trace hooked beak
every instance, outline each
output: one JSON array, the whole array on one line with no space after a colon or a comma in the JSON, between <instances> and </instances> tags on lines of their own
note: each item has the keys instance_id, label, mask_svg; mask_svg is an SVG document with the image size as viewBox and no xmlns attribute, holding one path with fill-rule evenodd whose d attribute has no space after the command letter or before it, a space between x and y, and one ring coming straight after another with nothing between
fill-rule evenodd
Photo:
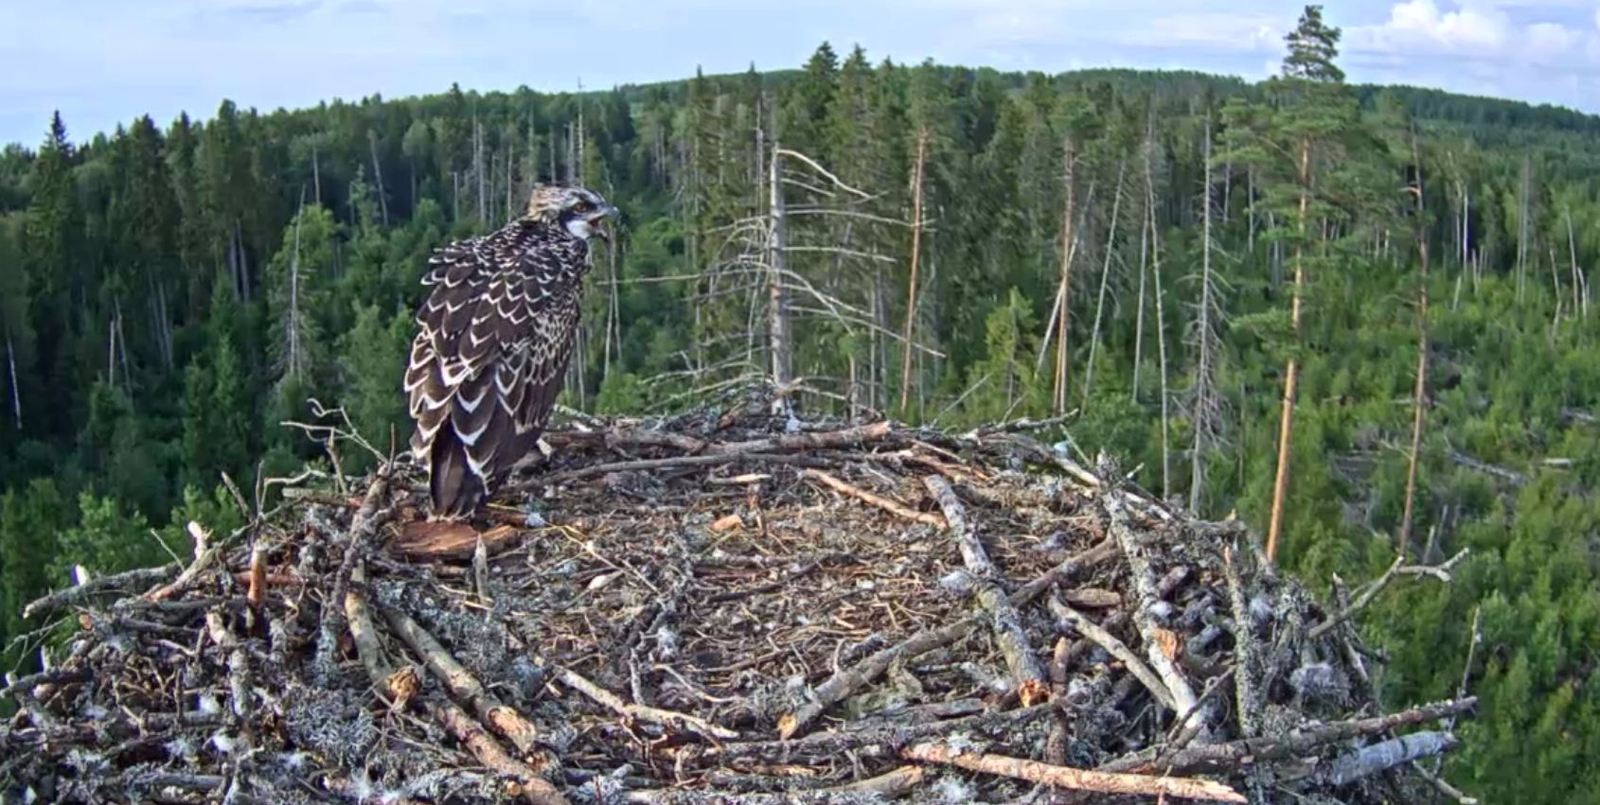
<instances>
[{"instance_id":1,"label":"hooked beak","mask_svg":"<svg viewBox=\"0 0 1600 805\"><path fill-rule=\"evenodd\" d=\"M620 213L616 206L605 204L589 216L586 220L595 236L610 243L611 235L607 227L607 220L619 217Z\"/></svg>"}]
</instances>

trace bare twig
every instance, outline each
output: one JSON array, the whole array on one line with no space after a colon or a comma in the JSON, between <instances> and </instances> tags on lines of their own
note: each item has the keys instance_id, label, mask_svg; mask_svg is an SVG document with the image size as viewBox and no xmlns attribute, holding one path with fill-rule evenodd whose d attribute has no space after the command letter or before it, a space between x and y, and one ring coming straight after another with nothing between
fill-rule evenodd
<instances>
[{"instance_id":1,"label":"bare twig","mask_svg":"<svg viewBox=\"0 0 1600 805\"><path fill-rule=\"evenodd\" d=\"M514 709L503 704L491 693L422 627L405 614L392 609L383 609L382 613L390 627L413 651L433 675L439 679L454 696L469 705L484 723L512 742L525 757L538 755L539 733L535 725Z\"/></svg>"},{"instance_id":2,"label":"bare twig","mask_svg":"<svg viewBox=\"0 0 1600 805\"><path fill-rule=\"evenodd\" d=\"M946 520L936 515L915 511L896 501L876 494L847 483L823 471L808 468L802 471L803 476L817 480L837 491L883 509L903 518L941 528L945 527Z\"/></svg>"},{"instance_id":3,"label":"bare twig","mask_svg":"<svg viewBox=\"0 0 1600 805\"><path fill-rule=\"evenodd\" d=\"M906 747L900 754L904 758L921 762L946 764L973 771L1011 777L1053 787L1109 794L1138 795L1195 799L1226 802L1246 802L1246 798L1224 784L1203 780L1113 773L1052 765L1035 761L959 749L943 743L922 743Z\"/></svg>"},{"instance_id":4,"label":"bare twig","mask_svg":"<svg viewBox=\"0 0 1600 805\"><path fill-rule=\"evenodd\" d=\"M1122 661L1128 669L1151 693L1161 704L1171 710L1177 710L1171 692L1155 673L1130 649L1113 635L1101 628L1086 616L1052 596L1048 601L1051 612L1059 619L1069 624L1081 634L1103 648L1114 657Z\"/></svg>"},{"instance_id":5,"label":"bare twig","mask_svg":"<svg viewBox=\"0 0 1600 805\"><path fill-rule=\"evenodd\" d=\"M1002 574L989 558L974 528L969 524L964 507L947 481L939 475L924 476L924 484L939 504L958 544L964 562L973 580L977 598L989 616L991 628L1006 660L1014 686L1025 706L1049 698L1044 671L1033 652L1019 616L1000 586Z\"/></svg>"}]
</instances>

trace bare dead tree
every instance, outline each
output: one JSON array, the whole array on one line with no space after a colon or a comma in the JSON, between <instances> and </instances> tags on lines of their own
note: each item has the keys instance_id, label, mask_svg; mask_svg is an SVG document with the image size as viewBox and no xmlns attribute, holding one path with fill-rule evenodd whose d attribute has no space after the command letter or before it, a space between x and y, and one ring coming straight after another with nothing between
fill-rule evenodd
<instances>
[{"instance_id":1,"label":"bare dead tree","mask_svg":"<svg viewBox=\"0 0 1600 805\"><path fill-rule=\"evenodd\" d=\"M1125 161L1119 161L1118 176L1113 202L1112 214L1107 232L1107 240L1094 322L1092 329L1089 354L1086 365L1082 407L1087 410L1089 397L1092 390L1092 383L1108 286L1109 273L1115 250L1115 236L1124 188L1125 168Z\"/></svg>"},{"instance_id":2,"label":"bare dead tree","mask_svg":"<svg viewBox=\"0 0 1600 805\"><path fill-rule=\"evenodd\" d=\"M23 425L21 397L17 374L14 342L9 322L6 324L6 335L7 360L11 394L11 399L14 418L18 431L22 430Z\"/></svg>"},{"instance_id":3,"label":"bare dead tree","mask_svg":"<svg viewBox=\"0 0 1600 805\"><path fill-rule=\"evenodd\" d=\"M1587 307L1583 292L1582 270L1579 265L1576 252L1574 228L1571 215L1570 206L1564 205L1563 212L1569 249L1570 271L1574 315L1586 317Z\"/></svg>"},{"instance_id":4,"label":"bare dead tree","mask_svg":"<svg viewBox=\"0 0 1600 805\"><path fill-rule=\"evenodd\" d=\"M772 157L770 163L768 258L769 330L772 381L779 389L783 389L793 380L792 351L787 293L785 285L787 250L783 183L781 179L784 152L775 131L772 142ZM785 405L781 395L773 401L775 406Z\"/></svg>"},{"instance_id":5,"label":"bare dead tree","mask_svg":"<svg viewBox=\"0 0 1600 805\"><path fill-rule=\"evenodd\" d=\"M1423 167L1421 162L1416 133L1413 127L1411 141L1415 181L1406 189L1413 195L1416 233L1415 238L1418 255L1417 328L1417 361L1413 400L1413 417L1405 496L1401 523L1397 543L1397 551L1402 556L1407 553L1413 523L1417 476L1426 414L1426 379L1428 363L1428 282L1429 256L1425 216Z\"/></svg>"},{"instance_id":6,"label":"bare dead tree","mask_svg":"<svg viewBox=\"0 0 1600 805\"><path fill-rule=\"evenodd\" d=\"M301 332L304 325L299 303L300 239L304 207L304 187L295 219L294 241L289 270L289 308L285 325L286 350L285 355L284 379L298 381L303 377L303 364L301 352Z\"/></svg>"},{"instance_id":7,"label":"bare dead tree","mask_svg":"<svg viewBox=\"0 0 1600 805\"><path fill-rule=\"evenodd\" d=\"M1299 355L1290 355L1285 370L1276 466L1266 551L1268 560L1274 559L1282 528L1292 454L1293 415L1298 391ZM1298 347L1301 332L1302 308L1305 287L1305 266L1304 243L1307 234L1311 184L1311 163L1312 141L1309 136L1303 136L1299 142L1297 166L1298 194L1297 235L1294 253L1294 286L1291 304L1291 328L1294 341Z\"/></svg>"},{"instance_id":8,"label":"bare dead tree","mask_svg":"<svg viewBox=\"0 0 1600 805\"><path fill-rule=\"evenodd\" d=\"M1151 268L1154 296L1155 332L1157 342L1161 419L1162 461L1162 499L1167 499L1170 495L1171 466L1170 461L1170 422L1167 354L1164 323L1163 289L1161 275L1159 228L1156 215L1156 202L1154 152L1155 148L1152 117L1150 141L1145 153L1145 172L1147 219L1151 258ZM1136 363L1135 370L1136 378L1139 368Z\"/></svg>"},{"instance_id":9,"label":"bare dead tree","mask_svg":"<svg viewBox=\"0 0 1600 805\"><path fill-rule=\"evenodd\" d=\"M373 167L377 193L380 203L382 223L386 229L389 225L389 214L386 194L380 160L377 149L377 135L375 130L367 129L370 155Z\"/></svg>"},{"instance_id":10,"label":"bare dead tree","mask_svg":"<svg viewBox=\"0 0 1600 805\"><path fill-rule=\"evenodd\" d=\"M1531 157L1524 155L1520 174L1518 210L1517 275L1517 288L1516 301L1521 304L1523 297L1526 271L1525 267L1529 249L1529 227L1532 174Z\"/></svg>"},{"instance_id":11,"label":"bare dead tree","mask_svg":"<svg viewBox=\"0 0 1600 805\"><path fill-rule=\"evenodd\" d=\"M911 380L911 346L914 342L923 219L924 178L929 132L925 127L918 131L917 150L913 171L912 216L912 241L908 288L908 296L904 329L901 370L901 384L899 406L902 414L908 409Z\"/></svg>"},{"instance_id":12,"label":"bare dead tree","mask_svg":"<svg viewBox=\"0 0 1600 805\"><path fill-rule=\"evenodd\" d=\"M1069 132L1063 141L1063 185L1065 198L1062 213L1060 257L1060 277L1058 286L1055 324L1057 331L1056 361L1052 394L1053 412L1059 415L1065 412L1069 382L1070 314L1071 270L1077 247L1077 235L1073 230L1076 197L1074 176L1077 157L1074 139Z\"/></svg>"},{"instance_id":13,"label":"bare dead tree","mask_svg":"<svg viewBox=\"0 0 1600 805\"><path fill-rule=\"evenodd\" d=\"M1133 355L1130 399L1134 404L1138 403L1142 366L1143 353L1146 288L1149 257L1149 238L1152 227L1151 220L1153 213L1148 195L1144 200L1139 226L1140 238L1138 273L1138 285L1136 306L1134 355ZM1148 175L1149 162L1146 155L1145 163L1147 179ZM1148 147L1140 149L1148 155Z\"/></svg>"},{"instance_id":14,"label":"bare dead tree","mask_svg":"<svg viewBox=\"0 0 1600 805\"><path fill-rule=\"evenodd\" d=\"M1208 451L1219 441L1225 414L1223 400L1216 387L1217 361L1221 346L1219 333L1222 320L1221 298L1218 287L1219 279L1212 273L1212 255L1214 247L1212 224L1215 213L1212 189L1212 131L1208 117L1205 133L1204 149L1205 177L1202 198L1203 209L1202 264L1199 280L1199 298L1195 318L1190 331L1190 343L1197 356L1194 373L1190 415L1192 434L1189 510L1198 514L1205 485L1205 459Z\"/></svg>"}]
</instances>

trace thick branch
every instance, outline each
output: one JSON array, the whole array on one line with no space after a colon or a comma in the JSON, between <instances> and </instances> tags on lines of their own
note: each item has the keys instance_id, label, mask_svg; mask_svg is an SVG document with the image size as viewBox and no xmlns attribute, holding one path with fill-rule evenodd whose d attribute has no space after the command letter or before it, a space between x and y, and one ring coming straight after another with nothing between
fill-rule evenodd
<instances>
[{"instance_id":1,"label":"thick branch","mask_svg":"<svg viewBox=\"0 0 1600 805\"><path fill-rule=\"evenodd\" d=\"M900 755L909 760L950 765L973 771L1010 777L1053 787L1109 794L1173 797L1228 802L1247 802L1246 798L1224 784L1203 780L1112 773L1046 764L1036 761L962 750L942 743L924 743L906 747Z\"/></svg>"}]
</instances>

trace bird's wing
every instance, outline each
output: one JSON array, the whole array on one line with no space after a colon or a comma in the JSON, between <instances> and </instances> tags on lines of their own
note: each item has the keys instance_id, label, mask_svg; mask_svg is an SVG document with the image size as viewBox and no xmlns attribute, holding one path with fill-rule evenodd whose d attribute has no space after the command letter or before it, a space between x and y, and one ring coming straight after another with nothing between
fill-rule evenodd
<instances>
[{"instance_id":1,"label":"bird's wing","mask_svg":"<svg viewBox=\"0 0 1600 805\"><path fill-rule=\"evenodd\" d=\"M487 488L489 481L530 450L560 390L577 307L563 288L569 254L522 241L514 229L439 250L425 282L434 288L421 310L405 384L417 428L412 445L420 460L431 455L435 474L469 474L453 481ZM434 483L449 488L449 478Z\"/></svg>"}]
</instances>

